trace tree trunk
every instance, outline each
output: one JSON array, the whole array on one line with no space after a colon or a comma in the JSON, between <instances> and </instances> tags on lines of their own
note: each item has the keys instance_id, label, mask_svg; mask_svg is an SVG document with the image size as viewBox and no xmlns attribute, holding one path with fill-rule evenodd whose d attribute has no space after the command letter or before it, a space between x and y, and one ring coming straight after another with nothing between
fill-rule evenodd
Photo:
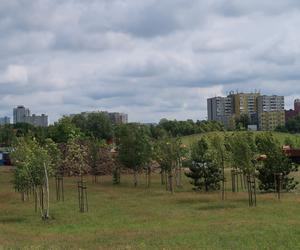
<instances>
[{"instance_id":1,"label":"tree trunk","mask_svg":"<svg viewBox=\"0 0 300 250\"><path fill-rule=\"evenodd\" d=\"M161 185L165 185L165 178L164 171L162 168L160 173L161 175Z\"/></svg>"},{"instance_id":2,"label":"tree trunk","mask_svg":"<svg viewBox=\"0 0 300 250\"><path fill-rule=\"evenodd\" d=\"M49 182L48 175L45 163L44 164L45 177L46 183L45 183L47 198L47 205L45 213L45 219L49 219L49 213L50 203L49 188Z\"/></svg>"},{"instance_id":3,"label":"tree trunk","mask_svg":"<svg viewBox=\"0 0 300 250\"><path fill-rule=\"evenodd\" d=\"M151 180L151 167L149 166L147 166L146 173L146 180L147 188L150 188Z\"/></svg>"},{"instance_id":4,"label":"tree trunk","mask_svg":"<svg viewBox=\"0 0 300 250\"><path fill-rule=\"evenodd\" d=\"M149 169L148 178L148 186L150 189L151 183L151 168L149 165L148 171Z\"/></svg>"},{"instance_id":5,"label":"tree trunk","mask_svg":"<svg viewBox=\"0 0 300 250\"><path fill-rule=\"evenodd\" d=\"M179 187L179 166L176 166L175 171L175 177L176 187Z\"/></svg>"},{"instance_id":6,"label":"tree trunk","mask_svg":"<svg viewBox=\"0 0 300 250\"><path fill-rule=\"evenodd\" d=\"M225 167L224 160L222 160L222 200L225 200Z\"/></svg>"},{"instance_id":7,"label":"tree trunk","mask_svg":"<svg viewBox=\"0 0 300 250\"><path fill-rule=\"evenodd\" d=\"M179 165L179 186L182 187L182 164L180 160Z\"/></svg>"},{"instance_id":8,"label":"tree trunk","mask_svg":"<svg viewBox=\"0 0 300 250\"><path fill-rule=\"evenodd\" d=\"M169 190L172 194L174 192L173 187L173 176L172 171L169 171L168 177L169 185Z\"/></svg>"},{"instance_id":9,"label":"tree trunk","mask_svg":"<svg viewBox=\"0 0 300 250\"><path fill-rule=\"evenodd\" d=\"M167 171L165 171L164 174L165 179L166 191L169 191L169 183Z\"/></svg>"},{"instance_id":10,"label":"tree trunk","mask_svg":"<svg viewBox=\"0 0 300 250\"><path fill-rule=\"evenodd\" d=\"M21 198L22 202L25 202L25 191L22 191L21 194Z\"/></svg>"},{"instance_id":11,"label":"tree trunk","mask_svg":"<svg viewBox=\"0 0 300 250\"><path fill-rule=\"evenodd\" d=\"M137 175L137 171L138 170L134 169L134 187L137 187L138 183Z\"/></svg>"}]
</instances>

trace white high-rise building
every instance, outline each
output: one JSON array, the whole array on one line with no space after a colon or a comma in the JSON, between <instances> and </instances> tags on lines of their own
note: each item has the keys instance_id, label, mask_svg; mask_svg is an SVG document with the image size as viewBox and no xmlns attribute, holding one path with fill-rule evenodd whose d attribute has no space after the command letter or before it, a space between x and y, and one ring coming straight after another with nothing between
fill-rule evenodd
<instances>
[{"instance_id":1,"label":"white high-rise building","mask_svg":"<svg viewBox=\"0 0 300 250\"><path fill-rule=\"evenodd\" d=\"M31 116L30 115L30 110L25 108L24 106L17 106L17 107L13 109L13 122L14 124L19 123L25 123L25 117Z\"/></svg>"}]
</instances>

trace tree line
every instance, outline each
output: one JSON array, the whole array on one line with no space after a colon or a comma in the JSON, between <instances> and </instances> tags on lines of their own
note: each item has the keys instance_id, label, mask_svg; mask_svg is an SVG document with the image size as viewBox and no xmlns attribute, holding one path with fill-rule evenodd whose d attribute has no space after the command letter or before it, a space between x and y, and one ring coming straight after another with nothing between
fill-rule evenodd
<instances>
[{"instance_id":1,"label":"tree line","mask_svg":"<svg viewBox=\"0 0 300 250\"><path fill-rule=\"evenodd\" d=\"M43 143L47 138L51 138L55 143L66 143L71 137L76 136L87 138L95 138L99 140L103 140L110 141L116 137L115 136L121 125L112 124L107 115L100 113L93 113L86 115L78 114L71 117L63 117L57 122L47 127L36 127L32 125L24 123L12 124L0 126L0 145L10 147L17 138L27 136L35 137L38 142ZM138 124L139 126L143 126L145 130L147 130L151 138L155 138L157 139L166 136L172 136L174 137L201 133L215 131L223 131L223 127L220 123L213 121L199 121L195 122L191 120L181 121L162 119L159 124L153 125Z\"/></svg>"}]
</instances>

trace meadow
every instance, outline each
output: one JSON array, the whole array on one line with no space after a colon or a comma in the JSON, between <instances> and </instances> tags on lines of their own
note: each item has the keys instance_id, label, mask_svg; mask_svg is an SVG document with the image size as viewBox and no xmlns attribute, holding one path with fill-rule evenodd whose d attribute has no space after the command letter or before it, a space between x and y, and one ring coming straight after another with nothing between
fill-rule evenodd
<instances>
[{"instance_id":1,"label":"meadow","mask_svg":"<svg viewBox=\"0 0 300 250\"><path fill-rule=\"evenodd\" d=\"M246 133L243 131L239 131L241 132L236 131L232 132L231 131L227 131L225 132L210 132L199 134L191 135L182 137L182 142L187 145L191 145L194 142L198 140L203 136L207 136L215 134L223 135L224 137L227 133L229 135L233 133ZM297 147L299 146L300 148L300 135L298 134L294 134L278 132L268 132L270 133L282 144L284 144L285 139L288 138L295 142ZM259 131L252 132L257 135L265 132Z\"/></svg>"},{"instance_id":2,"label":"meadow","mask_svg":"<svg viewBox=\"0 0 300 250\"><path fill-rule=\"evenodd\" d=\"M284 193L280 202L273 193L265 194L258 194L257 207L248 208L247 192L231 193L228 181L227 186L226 200L222 201L220 192L205 193L194 192L188 180L184 177L184 187L173 194L168 193L160 183L159 175L155 175L152 179L152 186L148 189L145 185L145 176L140 175L140 185L134 189L132 182L132 176L122 176L120 185L114 186L110 176L100 177L100 182L96 184L92 183L92 177L87 177L88 187L89 211L85 213L78 213L78 207L76 183L76 178L65 178L65 202L59 202L55 201L55 193L53 179L51 183L51 201L50 214L53 218L48 221L42 221L38 214L34 213L34 205L32 200L23 203L19 194L14 191L11 184L12 174L10 168L0 167L0 249L300 249L300 199L298 191L291 193Z\"/></svg>"}]
</instances>

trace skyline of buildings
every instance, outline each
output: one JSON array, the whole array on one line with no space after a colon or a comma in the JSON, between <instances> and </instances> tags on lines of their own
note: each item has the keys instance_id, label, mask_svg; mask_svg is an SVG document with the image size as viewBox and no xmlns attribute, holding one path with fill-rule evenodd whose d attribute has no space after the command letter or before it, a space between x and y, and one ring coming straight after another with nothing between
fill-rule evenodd
<instances>
[{"instance_id":1,"label":"skyline of buildings","mask_svg":"<svg viewBox=\"0 0 300 250\"><path fill-rule=\"evenodd\" d=\"M240 119L242 115L247 115L252 129L257 130L274 130L278 126L283 126L285 123L285 109L284 96L270 95L261 95L260 92L244 93L238 93L230 92L228 96L224 97L219 96L210 98L207 99L207 104L208 120L221 122L225 127L225 128L234 129L236 120Z\"/></svg>"},{"instance_id":2,"label":"skyline of buildings","mask_svg":"<svg viewBox=\"0 0 300 250\"><path fill-rule=\"evenodd\" d=\"M13 108L13 119L12 124L20 123L27 123L36 126L48 127L48 116L45 114L38 115L34 114L31 115L31 112L29 108L26 108L22 105L16 106L18 107ZM123 113L119 112L97 111L85 111L87 112L83 112L79 113L82 114L86 116L91 113L103 113L107 115L112 123L113 124L123 124L128 123L128 114ZM4 117L0 117L0 125L2 125L11 124L11 118L7 116L2 116ZM77 114L71 114L69 115L64 115L67 116L71 117Z\"/></svg>"},{"instance_id":3,"label":"skyline of buildings","mask_svg":"<svg viewBox=\"0 0 300 250\"><path fill-rule=\"evenodd\" d=\"M229 92L227 96L218 96L207 99L207 108L208 116L207 120L213 120L221 122L227 128L234 126L235 120L243 114L247 114L249 117L249 125L252 125L251 129L255 128L259 130L273 130L278 126L282 126L290 119L300 114L300 99L294 99L294 109L285 110L285 97L276 95L262 95L257 91L249 93L237 92L238 93ZM13 109L13 119L12 123L17 123L22 122L31 124L35 126L48 126L48 116L44 114L39 115L31 114L30 110L21 105ZM107 115L113 124L120 124L128 123L128 114L119 112L97 111L87 111L79 113L87 115L90 113L95 113L99 112L107 114ZM5 116L0 118L0 125L11 124L11 117ZM76 114L65 115L68 116L72 116Z\"/></svg>"},{"instance_id":4,"label":"skyline of buildings","mask_svg":"<svg viewBox=\"0 0 300 250\"><path fill-rule=\"evenodd\" d=\"M13 109L13 124L22 123L27 123L32 125L35 126L47 127L48 125L48 116L44 114L39 115L33 114L31 116L31 113L29 109L24 107L25 106L21 105Z\"/></svg>"}]
</instances>

